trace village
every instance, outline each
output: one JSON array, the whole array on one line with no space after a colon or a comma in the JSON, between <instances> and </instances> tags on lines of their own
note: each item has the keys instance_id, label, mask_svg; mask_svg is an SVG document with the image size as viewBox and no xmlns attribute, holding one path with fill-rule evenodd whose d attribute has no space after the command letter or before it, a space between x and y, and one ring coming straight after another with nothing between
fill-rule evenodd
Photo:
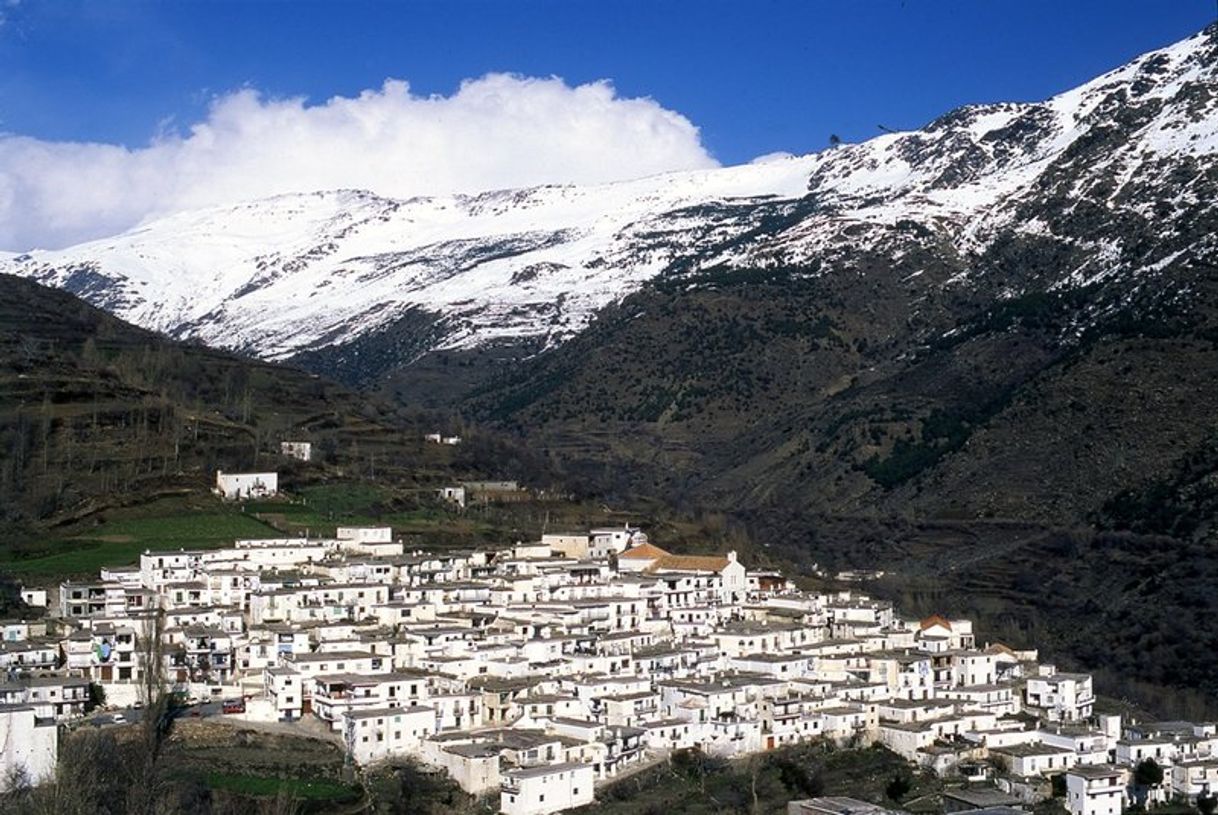
<instances>
[{"instance_id":1,"label":"village","mask_svg":"<svg viewBox=\"0 0 1218 815\"><path fill-rule=\"evenodd\" d=\"M493 797L506 815L541 815L592 804L603 786L686 749L733 760L813 740L849 747L882 745L915 767L960 781L944 794L943 811L1010 815L1056 797L1072 815L1116 815L1127 807L1208 800L1218 781L1218 729L1213 723L1137 722L1096 712L1092 678L1039 661L1038 651L979 641L968 619L904 619L892 605L853 590L803 591L779 572L749 568L732 550L714 555L675 555L649 542L646 530L629 524L542 534L539 539L465 551L409 547L387 527L338 527L334 536L245 539L221 549L145 551L134 566L103 569L95 580L21 592L26 605L47 608L43 619L5 621L0 659L8 678L0 687L3 780L21 773L36 784L54 775L62 727L80 721L101 695L114 727L143 704L148 668L155 665L184 703L216 702L223 721L279 723L338 742L358 768L405 756L446 773L468 794ZM219 474L215 490L224 499L271 495L278 489L275 473ZM790 801L788 812L827 815L884 811L882 807L845 797ZM464 487L443 490L437 499L465 503Z\"/></svg>"}]
</instances>

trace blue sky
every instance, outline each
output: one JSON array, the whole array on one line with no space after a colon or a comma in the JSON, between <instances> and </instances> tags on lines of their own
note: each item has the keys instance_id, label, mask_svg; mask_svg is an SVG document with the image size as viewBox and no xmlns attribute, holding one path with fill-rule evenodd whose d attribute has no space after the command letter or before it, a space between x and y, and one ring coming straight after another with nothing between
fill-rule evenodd
<instances>
[{"instance_id":1,"label":"blue sky","mask_svg":"<svg viewBox=\"0 0 1218 815\"><path fill-rule=\"evenodd\" d=\"M407 79L416 93L452 93L461 80L496 71L562 77L572 84L610 78L623 96L650 96L701 127L704 143L722 163L737 163L767 152L819 150L833 132L852 142L877 134L877 126L913 128L964 102L1041 99L1147 51L1185 37L1214 19L1214 0L982 0L616 1L424 2L86 2L25 0L9 9L0 32L0 129L44 139L96 140L141 145L168 122L186 124L201 116L211 95L248 85L272 95L303 95L314 101L378 86L387 77Z\"/></svg>"},{"instance_id":2,"label":"blue sky","mask_svg":"<svg viewBox=\"0 0 1218 815\"><path fill-rule=\"evenodd\" d=\"M94 140L140 146L166 125L185 125L201 117L211 96L248 85L274 96L301 95L318 101L379 86L386 77L407 79L416 93L451 93L461 80L494 71L562 77L573 85L607 77L623 96L649 96L700 126L704 145L722 163L738 163L771 151L805 152L823 147L832 132L851 142L877 134L877 125L912 128L963 102L1037 99L1068 88L1147 50L1181 39L1215 19L1214 0L1020 0L1016 2L899 0L698 2L542 0L518 2L127 2L85 3L24 1L6 8L0 32L0 130L46 139Z\"/></svg>"},{"instance_id":3,"label":"blue sky","mask_svg":"<svg viewBox=\"0 0 1218 815\"><path fill-rule=\"evenodd\" d=\"M54 248L109 235L175 212L293 192L352 187L401 198L557 183L595 183L748 161L773 152L808 153L827 147L831 134L853 143L892 129L913 129L964 103L1043 99L1200 30L1215 18L1215 0L696 0L480 0L299 2L0 0L0 249Z\"/></svg>"}]
</instances>

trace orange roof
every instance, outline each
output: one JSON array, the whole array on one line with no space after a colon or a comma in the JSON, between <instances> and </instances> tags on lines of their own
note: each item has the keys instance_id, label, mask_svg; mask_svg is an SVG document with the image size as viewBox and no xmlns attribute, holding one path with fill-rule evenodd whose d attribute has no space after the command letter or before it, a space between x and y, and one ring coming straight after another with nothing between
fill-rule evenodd
<instances>
[{"instance_id":1,"label":"orange roof","mask_svg":"<svg viewBox=\"0 0 1218 815\"><path fill-rule=\"evenodd\" d=\"M934 614L921 621L920 626L921 631L938 625L943 627L950 631L952 630L952 626L949 620L938 614Z\"/></svg>"},{"instance_id":2,"label":"orange roof","mask_svg":"<svg viewBox=\"0 0 1218 815\"><path fill-rule=\"evenodd\" d=\"M657 560L665 557L669 557L670 553L650 543L646 543L631 548L618 555L619 559L636 559Z\"/></svg>"},{"instance_id":3,"label":"orange roof","mask_svg":"<svg viewBox=\"0 0 1218 815\"><path fill-rule=\"evenodd\" d=\"M646 568L648 572L665 571L702 571L719 572L728 566L730 560L725 556L701 556L667 555Z\"/></svg>"}]
</instances>

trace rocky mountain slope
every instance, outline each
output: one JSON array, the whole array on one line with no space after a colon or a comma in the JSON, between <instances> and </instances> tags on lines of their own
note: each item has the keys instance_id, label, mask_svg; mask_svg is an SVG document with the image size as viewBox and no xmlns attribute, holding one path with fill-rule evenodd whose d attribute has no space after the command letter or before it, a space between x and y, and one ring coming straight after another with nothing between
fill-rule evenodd
<instances>
[{"instance_id":1,"label":"rocky mountain slope","mask_svg":"<svg viewBox=\"0 0 1218 815\"><path fill-rule=\"evenodd\" d=\"M941 270L915 269L909 275L934 275L939 290L967 288L998 270L975 263L986 251L1015 238L1055 246L1053 284L1072 287L1128 272L1153 273L1176 261L1183 250L1213 251L1215 241L1198 223L1212 206L1205 171L1218 145L1214 124L1214 34L1211 29L1042 103L979 105L959 109L919 129L805 156L718 170L678 173L595 187L556 186L454 197L390 200L354 190L295 195L173 216L121 235L56 252L34 251L0 261L1 270L62 288L143 327L274 360L343 346L405 320L427 326L401 354L406 363L428 351L524 342L531 351L548 348L580 332L597 312L658 277L720 266L808 265L807 274L854 274L860 250L899 260L912 252L933 251ZM1156 227L1167 222L1180 240L1167 243ZM999 295L1019 293L1021 281L1012 278Z\"/></svg>"},{"instance_id":2,"label":"rocky mountain slope","mask_svg":"<svg viewBox=\"0 0 1218 815\"><path fill-rule=\"evenodd\" d=\"M1067 523L1084 518L1124 488L1168 474L1182 452L1204 443L1212 431L1205 418L1218 402L1213 383L1218 207L1218 26L1043 104L965 108L915 133L896 135L827 155L825 163L868 153L869 179L883 178L883 187L855 186L864 170L814 172L802 213L745 242L730 263L723 252L671 268L598 318L586 332L475 390L470 405L482 417L542 432L548 445L595 461L626 457L651 481L644 488L679 500L837 512L882 511L926 516L1011 517Z\"/></svg>"}]
</instances>

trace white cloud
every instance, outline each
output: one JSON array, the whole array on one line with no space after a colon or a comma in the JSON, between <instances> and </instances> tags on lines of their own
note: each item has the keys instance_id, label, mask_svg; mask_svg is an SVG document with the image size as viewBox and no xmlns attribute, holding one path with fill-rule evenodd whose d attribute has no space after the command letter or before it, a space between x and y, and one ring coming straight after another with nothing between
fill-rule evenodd
<instances>
[{"instance_id":1,"label":"white cloud","mask_svg":"<svg viewBox=\"0 0 1218 815\"><path fill-rule=\"evenodd\" d=\"M698 129L682 116L649 99L621 99L607 81L571 87L560 80L493 74L464 82L452 96L415 96L404 81L389 80L380 88L310 106L302 99L269 99L250 89L216 98L205 118L182 135L161 135L146 146L132 150L118 145L43 141L17 135L0 135L0 248L54 248L124 230L150 218L188 209L289 192L361 187L393 198L564 182L589 183L630 178L670 170L709 167L717 164L700 142Z\"/></svg>"}]
</instances>

